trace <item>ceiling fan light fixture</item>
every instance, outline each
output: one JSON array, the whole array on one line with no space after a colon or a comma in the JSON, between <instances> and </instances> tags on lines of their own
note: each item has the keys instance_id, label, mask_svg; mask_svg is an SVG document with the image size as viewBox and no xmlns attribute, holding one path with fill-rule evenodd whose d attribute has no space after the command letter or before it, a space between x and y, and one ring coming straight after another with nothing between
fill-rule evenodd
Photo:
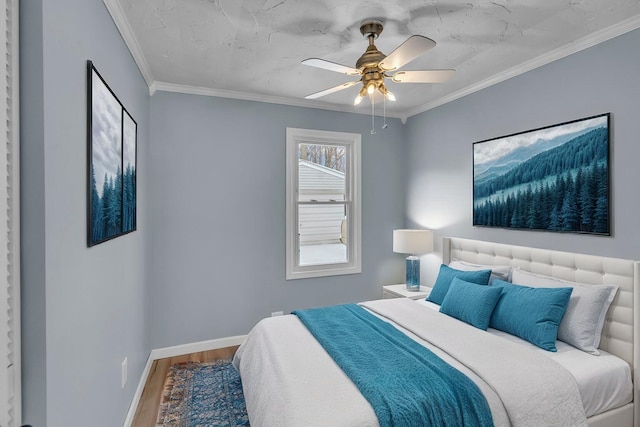
<instances>
[{"instance_id":1,"label":"ceiling fan light fixture","mask_svg":"<svg viewBox=\"0 0 640 427\"><path fill-rule=\"evenodd\" d=\"M360 90L357 96L355 97L354 102L354 106L357 105L359 105L364 98L367 94L367 88L363 86Z\"/></svg>"},{"instance_id":2,"label":"ceiling fan light fixture","mask_svg":"<svg viewBox=\"0 0 640 427\"><path fill-rule=\"evenodd\" d=\"M387 100L392 101L396 101L396 97L395 96L392 92L388 90L384 84L385 83L381 83L378 88L380 92L385 98Z\"/></svg>"},{"instance_id":3,"label":"ceiling fan light fixture","mask_svg":"<svg viewBox=\"0 0 640 427\"><path fill-rule=\"evenodd\" d=\"M367 85L366 90L369 95L372 95L374 92L376 88L376 85L372 82Z\"/></svg>"}]
</instances>

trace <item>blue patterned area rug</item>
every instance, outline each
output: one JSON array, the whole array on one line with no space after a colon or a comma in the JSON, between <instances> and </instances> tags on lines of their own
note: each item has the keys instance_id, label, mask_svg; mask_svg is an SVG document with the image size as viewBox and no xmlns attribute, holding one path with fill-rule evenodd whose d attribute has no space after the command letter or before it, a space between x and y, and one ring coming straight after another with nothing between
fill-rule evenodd
<instances>
[{"instance_id":1,"label":"blue patterned area rug","mask_svg":"<svg viewBox=\"0 0 640 427\"><path fill-rule=\"evenodd\" d=\"M171 366L164 387L156 427L207 427L230 426L249 426L240 376L229 360L222 360L211 363L190 363L178 364Z\"/></svg>"}]
</instances>

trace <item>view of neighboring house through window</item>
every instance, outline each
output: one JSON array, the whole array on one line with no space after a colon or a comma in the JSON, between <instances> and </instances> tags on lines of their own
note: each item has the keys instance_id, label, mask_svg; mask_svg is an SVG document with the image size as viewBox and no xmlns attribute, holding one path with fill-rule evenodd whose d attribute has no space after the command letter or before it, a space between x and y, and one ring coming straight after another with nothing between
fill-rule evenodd
<instances>
[{"instance_id":1,"label":"view of neighboring house through window","mask_svg":"<svg viewBox=\"0 0 640 427\"><path fill-rule=\"evenodd\" d=\"M299 266L332 263L344 263L348 261L346 246L347 242L346 227L347 210L345 192L346 146L336 145L314 145L299 143L298 148L298 232L300 244L299 253Z\"/></svg>"},{"instance_id":2,"label":"view of neighboring house through window","mask_svg":"<svg viewBox=\"0 0 640 427\"><path fill-rule=\"evenodd\" d=\"M360 272L360 255L359 158L360 135L288 128L287 133L287 279L354 273Z\"/></svg>"}]
</instances>

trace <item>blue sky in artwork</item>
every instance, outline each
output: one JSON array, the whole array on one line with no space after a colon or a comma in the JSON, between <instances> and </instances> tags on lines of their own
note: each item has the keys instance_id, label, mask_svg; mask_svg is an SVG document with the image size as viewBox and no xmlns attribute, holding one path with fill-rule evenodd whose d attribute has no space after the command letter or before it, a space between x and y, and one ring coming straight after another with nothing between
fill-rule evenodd
<instances>
[{"instance_id":1,"label":"blue sky in artwork","mask_svg":"<svg viewBox=\"0 0 640 427\"><path fill-rule=\"evenodd\" d=\"M594 118L531 132L506 137L494 140L489 144L475 144L474 149L474 164L478 165L501 157L513 150L520 147L527 146L540 141L549 141L564 135L581 131L589 128L605 126L607 122L607 116L600 116Z\"/></svg>"},{"instance_id":2,"label":"blue sky in artwork","mask_svg":"<svg viewBox=\"0 0 640 427\"><path fill-rule=\"evenodd\" d=\"M114 178L121 163L121 125L122 107L96 73L93 70L92 79L92 162L94 170L98 195L102 196L103 187L105 175Z\"/></svg>"}]
</instances>

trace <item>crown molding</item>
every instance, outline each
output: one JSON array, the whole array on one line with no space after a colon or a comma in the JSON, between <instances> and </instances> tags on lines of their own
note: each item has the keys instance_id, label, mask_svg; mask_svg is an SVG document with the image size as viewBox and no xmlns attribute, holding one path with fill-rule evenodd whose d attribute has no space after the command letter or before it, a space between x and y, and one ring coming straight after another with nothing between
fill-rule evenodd
<instances>
[{"instance_id":1,"label":"crown molding","mask_svg":"<svg viewBox=\"0 0 640 427\"><path fill-rule=\"evenodd\" d=\"M480 82L466 87L460 90L437 99L407 111L406 117L411 117L439 106L463 97L529 71L563 58L634 30L640 28L640 14L612 26L605 28L519 65L502 72Z\"/></svg>"},{"instance_id":2,"label":"crown molding","mask_svg":"<svg viewBox=\"0 0 640 427\"><path fill-rule=\"evenodd\" d=\"M371 115L370 111L366 111L350 106L345 106L309 100L274 96L243 92L184 85L156 81L153 84L153 92L159 91L172 92L218 97L284 105L290 106L310 108L352 113L356 114ZM386 117L402 119L403 115L396 113L388 113ZM374 114L377 116L382 116L382 114Z\"/></svg>"},{"instance_id":3,"label":"crown molding","mask_svg":"<svg viewBox=\"0 0 640 427\"><path fill-rule=\"evenodd\" d=\"M118 0L103 0L104 3L123 39L136 63L150 91L154 83L154 78L149 65L146 60L135 35Z\"/></svg>"}]
</instances>

